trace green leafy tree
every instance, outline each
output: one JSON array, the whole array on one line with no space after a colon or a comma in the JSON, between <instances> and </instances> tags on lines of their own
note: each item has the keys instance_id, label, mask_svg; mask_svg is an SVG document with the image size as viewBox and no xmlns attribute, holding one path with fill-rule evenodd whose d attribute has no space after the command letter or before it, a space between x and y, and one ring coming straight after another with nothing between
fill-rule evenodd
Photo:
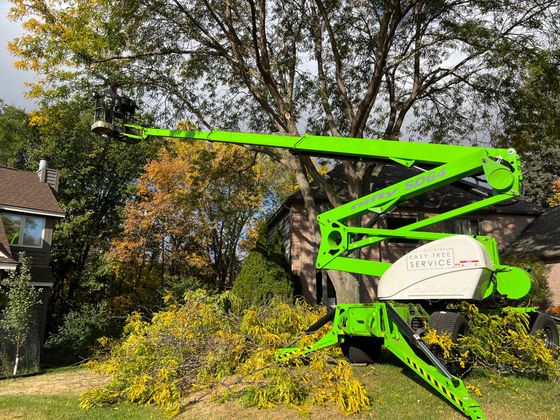
<instances>
[{"instance_id":1,"label":"green leafy tree","mask_svg":"<svg viewBox=\"0 0 560 420\"><path fill-rule=\"evenodd\" d=\"M34 149L38 146L40 140L38 130L34 127L30 125L30 115L23 110L13 106L4 104L0 99L0 165L21 169L32 169L36 170L38 163L37 156L33 156Z\"/></svg>"},{"instance_id":2,"label":"green leafy tree","mask_svg":"<svg viewBox=\"0 0 560 420\"><path fill-rule=\"evenodd\" d=\"M284 299L291 299L295 292L295 277L291 272L287 264L282 248L280 235L276 232L270 239L265 226L260 229L255 248L249 252L242 264L240 272L233 285L232 291L242 300L245 306L258 305L267 302L273 297Z\"/></svg>"},{"instance_id":3,"label":"green leafy tree","mask_svg":"<svg viewBox=\"0 0 560 420\"><path fill-rule=\"evenodd\" d=\"M90 132L91 120L91 102L77 99L59 103L39 110L34 116L42 140L37 152L49 159L49 166L59 170L60 176L58 199L66 213L65 219L55 228L51 256L51 265L55 279L51 300L49 331L56 331L66 314L71 310L77 310L87 304L94 304L119 294L118 285L114 280L105 256L113 239L120 234L124 204L135 195L135 181L140 174L145 163L159 145L147 144L129 148L113 140L94 135Z\"/></svg>"},{"instance_id":4,"label":"green leafy tree","mask_svg":"<svg viewBox=\"0 0 560 420\"><path fill-rule=\"evenodd\" d=\"M46 75L31 90L31 94L51 102L88 87L97 87L118 76L124 87L139 97L149 96L159 118L189 118L203 127L238 128L296 134L304 127L318 134L344 135L352 137L375 136L398 139L405 128L406 118L414 114L427 133L447 127L445 141L472 132L474 117L481 107L470 105L471 94L499 80L505 64L534 47L545 47L558 15L557 0L434 1L430 0L369 1L277 0L272 1L150 0L124 2L115 0L48 2L41 0L12 0L11 18L25 21L26 34L10 43L11 52L20 58L17 65ZM313 178L333 207L341 204L341 198L309 157L276 150L259 149L283 163L294 175L303 194L310 226L315 226L319 209L309 184ZM344 161L349 197L363 196L380 167L371 161ZM330 273L340 302L359 301L357 281L337 272ZM362 219L351 222L360 226Z\"/></svg>"},{"instance_id":5,"label":"green leafy tree","mask_svg":"<svg viewBox=\"0 0 560 420\"><path fill-rule=\"evenodd\" d=\"M502 110L503 127L495 134L495 140L500 144L515 148L523 156L525 179L524 177L525 196L532 201L542 206L553 205L554 201L547 203L553 194L554 181L560 177L560 102L560 48L554 51L544 52L534 55L528 63L520 63L517 69L521 69L521 85L512 91L505 106Z\"/></svg>"},{"instance_id":6,"label":"green leafy tree","mask_svg":"<svg viewBox=\"0 0 560 420\"><path fill-rule=\"evenodd\" d=\"M6 297L6 305L2 312L2 319L0 319L0 327L6 332L6 336L13 345L15 350L13 372L14 377L17 374L21 355L21 350L28 340L29 330L33 324L34 316L34 308L41 303L39 290L30 284L31 278L29 265L31 260L24 253L20 253L19 258L20 264L17 271L12 271L1 283L4 292Z\"/></svg>"}]
</instances>

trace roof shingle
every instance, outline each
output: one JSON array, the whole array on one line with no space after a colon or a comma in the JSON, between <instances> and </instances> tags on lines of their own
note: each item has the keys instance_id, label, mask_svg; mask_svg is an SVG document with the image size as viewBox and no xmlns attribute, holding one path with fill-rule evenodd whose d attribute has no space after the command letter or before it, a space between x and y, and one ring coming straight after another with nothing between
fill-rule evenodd
<instances>
[{"instance_id":1,"label":"roof shingle","mask_svg":"<svg viewBox=\"0 0 560 420\"><path fill-rule=\"evenodd\" d=\"M531 256L544 259L553 259L560 258L560 206L550 209L533 221L514 243L508 248L508 252L519 257L526 257Z\"/></svg>"},{"instance_id":2,"label":"roof shingle","mask_svg":"<svg viewBox=\"0 0 560 420\"><path fill-rule=\"evenodd\" d=\"M36 173L4 167L0 167L0 206L23 208L30 211L48 212L60 217L64 217L64 212L59 205L55 196L50 186L46 183L41 181Z\"/></svg>"}]
</instances>

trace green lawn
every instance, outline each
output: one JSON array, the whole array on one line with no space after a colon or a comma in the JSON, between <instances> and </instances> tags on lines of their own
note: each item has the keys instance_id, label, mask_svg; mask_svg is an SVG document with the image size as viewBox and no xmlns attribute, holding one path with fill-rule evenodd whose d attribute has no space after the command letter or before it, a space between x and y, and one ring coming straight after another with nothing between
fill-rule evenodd
<instances>
[{"instance_id":1,"label":"green lawn","mask_svg":"<svg viewBox=\"0 0 560 420\"><path fill-rule=\"evenodd\" d=\"M131 404L121 404L115 407L96 408L85 411L79 408L79 393L95 384L99 384L102 379L91 374L88 370L77 367L63 368L50 370L42 374L34 376L0 381L0 419L31 419L36 420L69 419L158 419L163 417L162 412L151 407L144 407Z\"/></svg>"},{"instance_id":2,"label":"green lawn","mask_svg":"<svg viewBox=\"0 0 560 420\"><path fill-rule=\"evenodd\" d=\"M79 397L74 394L61 395L7 396L0 396L0 418L7 419L11 418L40 420L61 419L75 420L76 419L158 419L163 417L162 413L150 407L143 407L130 404L120 404L115 407L94 408L86 411L79 408Z\"/></svg>"},{"instance_id":3,"label":"green lawn","mask_svg":"<svg viewBox=\"0 0 560 420\"><path fill-rule=\"evenodd\" d=\"M165 417L161 411L154 408L126 404L84 411L79 408L79 393L93 385L102 383L103 379L82 368L62 368L32 377L0 381L0 418L49 419L157 419ZM398 419L442 419L449 420L465 418L443 399L435 395L427 385L408 370L389 354L383 353L380 363L365 367L355 367L355 373L365 385L372 402L372 409L355 417L361 418ZM483 395L474 398L480 403L488 419L560 419L560 387L550 382L510 376L504 377L475 372L464 381L479 388ZM234 400L221 404L207 399L186 409L179 417L183 419L211 418L216 419L249 419L262 418L283 420L298 417L298 412L292 408L280 407L269 410L250 409L242 408ZM316 407L309 412L309 418L346 418L333 407Z\"/></svg>"},{"instance_id":4,"label":"green lawn","mask_svg":"<svg viewBox=\"0 0 560 420\"><path fill-rule=\"evenodd\" d=\"M356 374L366 386L373 405L372 410L379 418L442 419L460 419L464 417L442 398L436 395L427 384L393 357L384 353L379 364L355 368ZM464 379L465 383L478 387L482 395L477 397L472 391L471 396L480 403L487 419L560 419L560 386L551 382L512 376L504 377L479 371L475 371Z\"/></svg>"}]
</instances>

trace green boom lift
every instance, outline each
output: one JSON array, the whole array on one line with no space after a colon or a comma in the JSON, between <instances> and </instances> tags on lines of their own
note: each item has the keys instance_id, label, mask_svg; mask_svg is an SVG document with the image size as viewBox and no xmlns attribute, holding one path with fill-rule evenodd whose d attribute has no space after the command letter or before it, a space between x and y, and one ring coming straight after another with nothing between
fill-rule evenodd
<instances>
[{"instance_id":1,"label":"green boom lift","mask_svg":"<svg viewBox=\"0 0 560 420\"><path fill-rule=\"evenodd\" d=\"M352 138L343 138L309 135L295 136L216 131L194 131L150 128L135 124L134 113L136 107L133 101L110 93L97 95L95 118L91 131L128 143L137 143L151 137L168 137L238 144L285 148L293 152L337 157L393 161L408 167L413 165L422 169L417 175L320 214L318 219L322 240L317 254L316 267L323 270L336 270L380 277L378 288L378 302L363 304L340 304L305 332L311 333L332 320L333 326L328 333L311 346L284 348L277 353L277 360L282 361L297 356L302 356L329 346L340 345L343 352L351 362L374 362L383 345L462 413L473 419L484 419L480 405L470 397L461 379L450 372L450 368L431 351L421 339L427 325L456 339L467 331L465 320L459 313L445 310L447 304L465 301L509 304L526 296L532 288L532 278L525 270L500 263L496 240L489 236L472 236L430 232L422 229L443 221L517 198L521 193L521 166L516 150ZM468 177L484 176L493 193L483 197L478 201L396 229L351 226L348 221L370 214L372 218L368 226L409 198ZM356 251L391 238L403 238L427 242L393 263L356 258ZM558 346L557 320L533 308L517 308L530 314L532 333L540 331L550 348Z\"/></svg>"}]
</instances>

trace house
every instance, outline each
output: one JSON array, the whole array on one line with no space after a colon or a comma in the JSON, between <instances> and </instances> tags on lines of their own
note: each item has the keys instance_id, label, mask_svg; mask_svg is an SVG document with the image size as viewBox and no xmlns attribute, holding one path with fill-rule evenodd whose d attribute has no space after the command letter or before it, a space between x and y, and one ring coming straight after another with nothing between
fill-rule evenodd
<instances>
[{"instance_id":1,"label":"house","mask_svg":"<svg viewBox=\"0 0 560 420\"><path fill-rule=\"evenodd\" d=\"M270 232L278 230L282 236L287 256L291 264L292 270L302 279L302 293L307 301L318 303L334 296L334 290L326 272L315 269L315 260L317 248L304 206L301 192L297 191L288 197L267 222L267 226ZM501 251L513 243L525 229L543 213L543 208L520 200L506 205L494 206L457 218L433 225L424 230L428 231L478 235L492 235L497 241ZM380 220L376 227L394 229L480 200L491 192L483 184L479 185L474 181L459 181L436 189L410 199L401 204L386 217ZM381 261L393 262L419 245L417 241L406 239L392 239L375 245L369 248L369 258ZM387 163L383 165L378 177L373 180L369 187L372 192L389 186L418 174L421 170L396 164ZM338 166L328 174L331 183L343 199L348 197L342 167ZM376 278L365 278L362 283L361 300L365 302L375 299ZM312 185L316 202L323 211L329 208L328 202L317 186Z\"/></svg>"},{"instance_id":2,"label":"house","mask_svg":"<svg viewBox=\"0 0 560 420\"><path fill-rule=\"evenodd\" d=\"M560 305L560 206L548 210L532 222L508 248L508 253L523 259L535 259L541 261L548 269L548 283L551 294L551 304L555 306Z\"/></svg>"},{"instance_id":3,"label":"house","mask_svg":"<svg viewBox=\"0 0 560 420\"><path fill-rule=\"evenodd\" d=\"M32 285L40 289L41 303L35 308L34 321L23 356L21 366L30 369L38 365L45 326L47 303L54 279L49 266L49 258L54 226L65 215L56 198L59 178L58 171L48 168L46 160L41 160L38 172L24 171L0 166L0 276L5 277L9 271L16 269L20 253L25 252L31 259L31 270ZM5 360L6 354L11 354L9 343L0 337L0 363Z\"/></svg>"}]
</instances>

